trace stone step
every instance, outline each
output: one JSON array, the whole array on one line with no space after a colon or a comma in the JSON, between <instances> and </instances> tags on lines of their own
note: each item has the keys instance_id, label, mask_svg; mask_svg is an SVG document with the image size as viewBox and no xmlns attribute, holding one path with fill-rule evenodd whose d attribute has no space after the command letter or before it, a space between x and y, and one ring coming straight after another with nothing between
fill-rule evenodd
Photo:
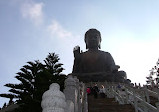
<instances>
[{"instance_id":1,"label":"stone step","mask_svg":"<svg viewBox=\"0 0 159 112\"><path fill-rule=\"evenodd\" d=\"M117 102L116 102L114 98L106 98L108 97L104 98L100 98L100 97L96 99L97 98L95 98L91 95L89 95L88 98L88 112L135 112L134 108L129 104L126 104L122 105Z\"/></svg>"}]
</instances>

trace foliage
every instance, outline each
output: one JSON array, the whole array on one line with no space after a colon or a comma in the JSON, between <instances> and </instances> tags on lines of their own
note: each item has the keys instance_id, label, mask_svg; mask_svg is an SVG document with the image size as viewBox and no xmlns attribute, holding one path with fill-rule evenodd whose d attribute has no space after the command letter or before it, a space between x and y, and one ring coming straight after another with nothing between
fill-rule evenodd
<instances>
[{"instance_id":1,"label":"foliage","mask_svg":"<svg viewBox=\"0 0 159 112\"><path fill-rule=\"evenodd\" d=\"M54 82L59 83L60 87L61 85L61 90L65 89L64 88L64 81L66 78L66 76L64 75L60 75L60 73L64 70L62 67L63 64L57 62L60 60L58 56L54 53L49 53L49 54L45 59L43 65L40 61L36 60L35 62L30 62L32 61L27 62L27 65L24 65L20 70L15 77L16 79L20 81L20 83L18 84L13 84L9 83L3 86L9 87L10 88L9 92L11 93L7 94L0 94L1 97L10 98L12 98L16 99L17 104L19 104L19 108L14 111L19 112L38 112L42 111L41 106L41 102L43 93L47 90L49 89L49 85Z\"/></svg>"},{"instance_id":2,"label":"foliage","mask_svg":"<svg viewBox=\"0 0 159 112\"><path fill-rule=\"evenodd\" d=\"M155 66L150 70L150 74L149 74L147 78L146 76L147 80L146 81L148 85L153 85L151 86L158 85L159 85L159 58Z\"/></svg>"}]
</instances>

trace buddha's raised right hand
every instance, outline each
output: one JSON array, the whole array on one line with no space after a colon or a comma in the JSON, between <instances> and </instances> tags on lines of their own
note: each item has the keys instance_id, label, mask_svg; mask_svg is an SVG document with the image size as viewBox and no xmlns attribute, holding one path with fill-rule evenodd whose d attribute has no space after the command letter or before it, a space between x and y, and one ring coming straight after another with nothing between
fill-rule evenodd
<instances>
[{"instance_id":1,"label":"buddha's raised right hand","mask_svg":"<svg viewBox=\"0 0 159 112\"><path fill-rule=\"evenodd\" d=\"M74 56L76 58L78 58L80 55L80 47L79 46L75 46L73 50Z\"/></svg>"}]
</instances>

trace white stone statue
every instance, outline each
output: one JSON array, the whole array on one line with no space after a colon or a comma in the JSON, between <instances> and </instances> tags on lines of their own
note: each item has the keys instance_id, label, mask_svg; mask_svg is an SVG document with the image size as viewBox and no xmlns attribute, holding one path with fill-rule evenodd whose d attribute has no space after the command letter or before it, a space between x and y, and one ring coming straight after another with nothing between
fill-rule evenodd
<instances>
[{"instance_id":1,"label":"white stone statue","mask_svg":"<svg viewBox=\"0 0 159 112\"><path fill-rule=\"evenodd\" d=\"M41 105L43 110L42 112L65 112L66 104L64 92L63 94L60 90L60 86L56 83L52 83L49 88L49 90L48 90L43 94L42 99Z\"/></svg>"}]
</instances>

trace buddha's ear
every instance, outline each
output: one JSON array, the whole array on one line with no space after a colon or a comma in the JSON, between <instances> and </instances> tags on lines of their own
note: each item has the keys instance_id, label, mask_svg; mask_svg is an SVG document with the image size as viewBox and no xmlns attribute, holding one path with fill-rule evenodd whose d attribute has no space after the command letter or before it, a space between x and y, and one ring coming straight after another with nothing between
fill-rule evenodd
<instances>
[{"instance_id":1,"label":"buddha's ear","mask_svg":"<svg viewBox=\"0 0 159 112\"><path fill-rule=\"evenodd\" d=\"M86 49L88 49L87 43L86 45Z\"/></svg>"},{"instance_id":2,"label":"buddha's ear","mask_svg":"<svg viewBox=\"0 0 159 112\"><path fill-rule=\"evenodd\" d=\"M101 42L98 46L99 49L101 49Z\"/></svg>"}]
</instances>

